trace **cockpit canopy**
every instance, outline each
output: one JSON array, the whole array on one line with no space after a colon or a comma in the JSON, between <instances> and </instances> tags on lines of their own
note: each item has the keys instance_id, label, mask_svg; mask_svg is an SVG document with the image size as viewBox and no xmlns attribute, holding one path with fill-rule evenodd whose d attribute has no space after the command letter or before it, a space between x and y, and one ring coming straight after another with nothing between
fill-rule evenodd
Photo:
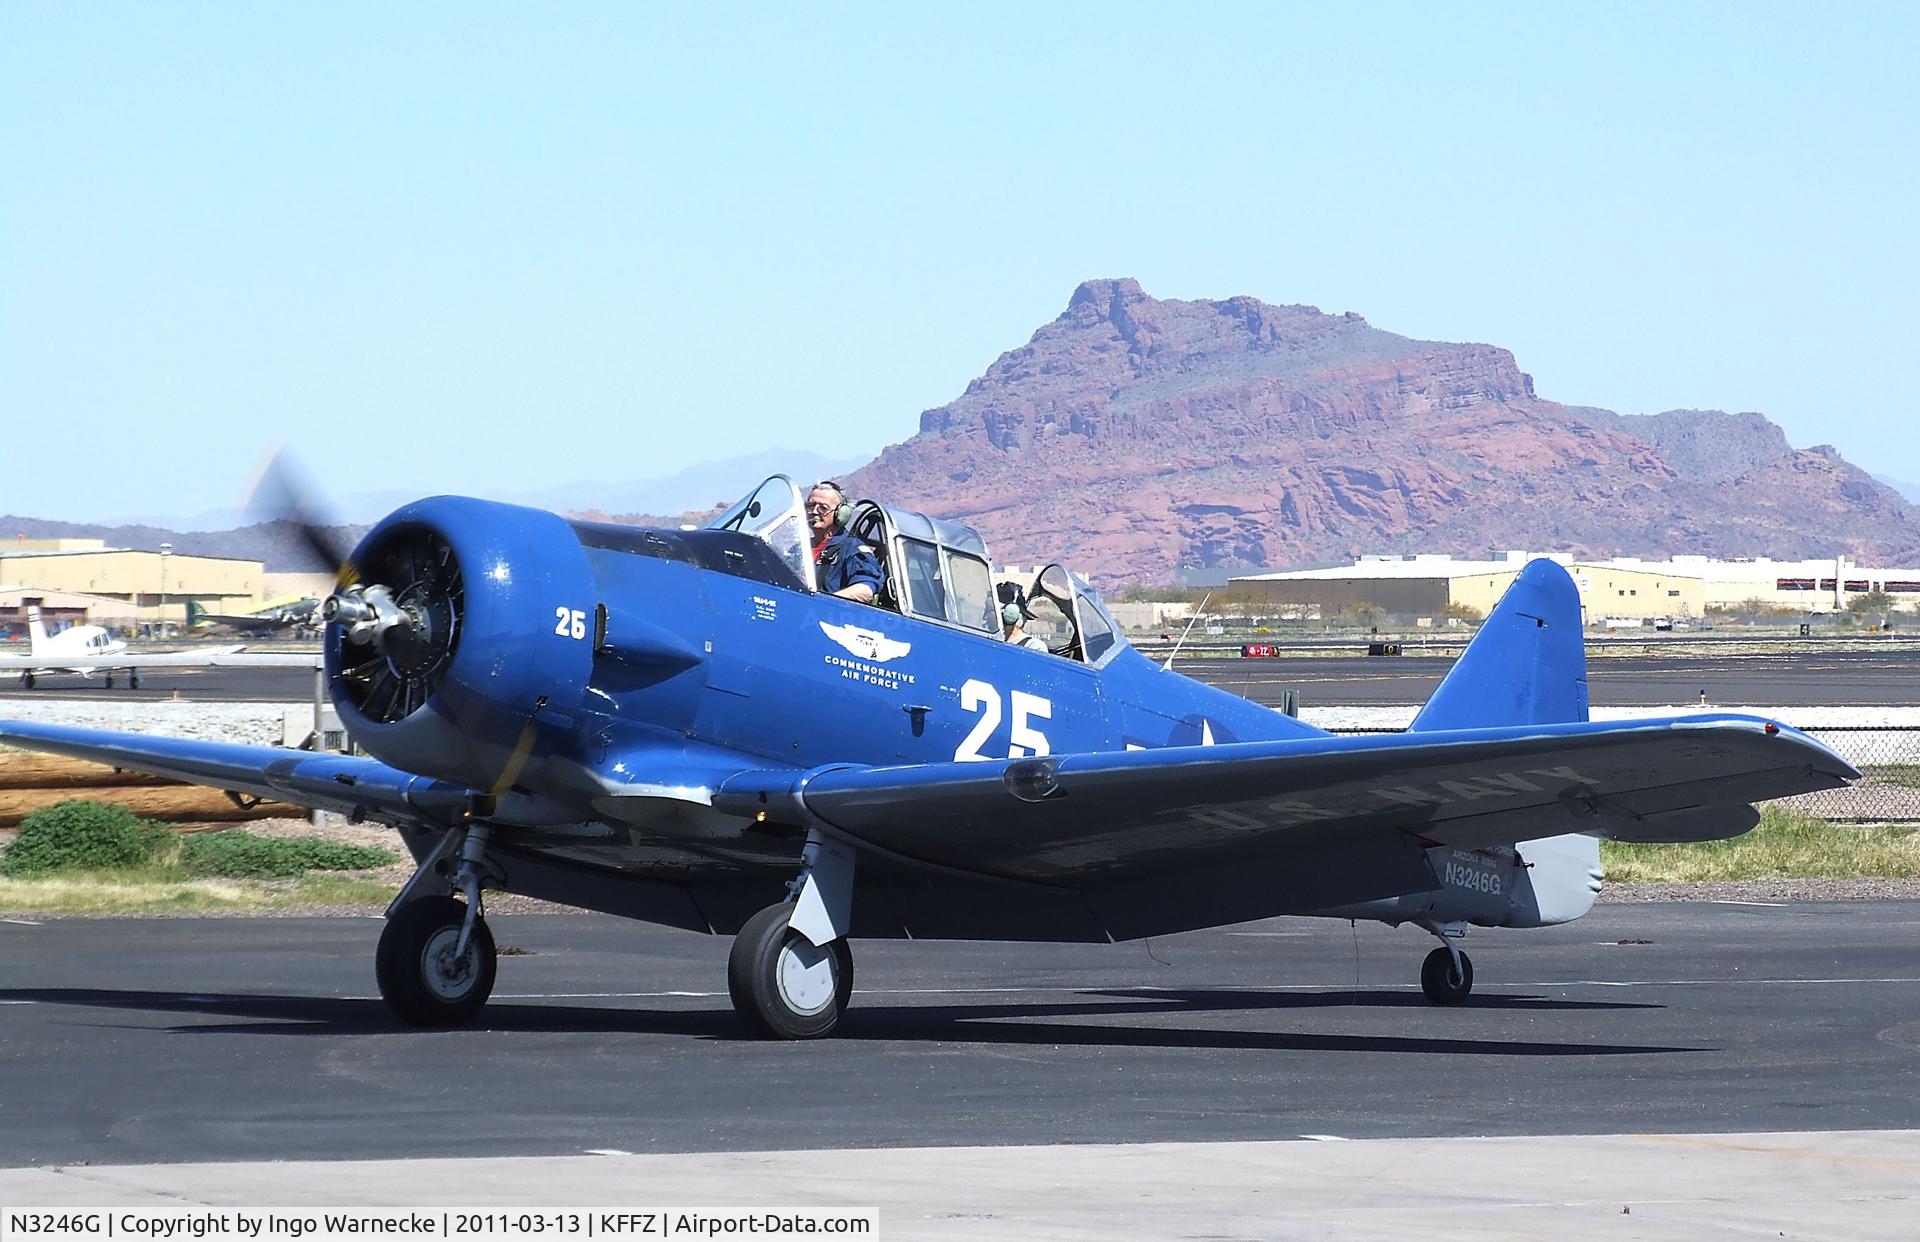
<instances>
[{"instance_id":1,"label":"cockpit canopy","mask_svg":"<svg viewBox=\"0 0 1920 1242\"><path fill-rule=\"evenodd\" d=\"M885 583L872 602L876 606L941 625L997 637L1003 632L986 543L973 527L868 499L853 504L844 528L873 550L885 574ZM1078 575L1057 564L1044 568L1025 589L1031 618L1025 629L1044 638L1053 654L1090 663L1102 663L1125 642L1097 593ZM801 489L787 476L775 474L708 524L710 529L732 530L759 537L813 590L819 590Z\"/></svg>"},{"instance_id":2,"label":"cockpit canopy","mask_svg":"<svg viewBox=\"0 0 1920 1242\"><path fill-rule=\"evenodd\" d=\"M858 503L847 525L848 531L878 552L887 581L876 602L904 614L984 633L997 634L999 629L993 582L984 542L976 531L963 525L869 500Z\"/></svg>"}]
</instances>

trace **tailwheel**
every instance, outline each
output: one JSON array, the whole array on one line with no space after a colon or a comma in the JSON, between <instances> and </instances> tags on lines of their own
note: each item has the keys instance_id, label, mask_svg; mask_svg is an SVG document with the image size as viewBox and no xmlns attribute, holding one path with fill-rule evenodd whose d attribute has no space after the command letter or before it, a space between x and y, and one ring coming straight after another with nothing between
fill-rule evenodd
<instances>
[{"instance_id":1,"label":"tailwheel","mask_svg":"<svg viewBox=\"0 0 1920 1242\"><path fill-rule=\"evenodd\" d=\"M484 919L475 914L464 951L459 947L469 911L467 904L448 896L430 896L406 902L388 918L376 950L376 974L380 993L395 1016L412 1025L427 1027L453 1026L466 1022L485 1004L495 983L497 964L496 946Z\"/></svg>"},{"instance_id":2,"label":"tailwheel","mask_svg":"<svg viewBox=\"0 0 1920 1242\"><path fill-rule=\"evenodd\" d=\"M1424 993L1432 1003L1440 1005L1456 1005L1464 1001L1472 990L1473 970L1470 958L1464 953L1444 946L1435 949L1425 958L1421 972L1421 985Z\"/></svg>"},{"instance_id":3,"label":"tailwheel","mask_svg":"<svg viewBox=\"0 0 1920 1242\"><path fill-rule=\"evenodd\" d=\"M747 922L735 939L728 962L728 990L736 1010L766 1036L784 1039L806 1039L824 1037L835 1028L851 997L853 977L852 954L845 938L818 947L787 925L794 906L782 903L767 907Z\"/></svg>"}]
</instances>

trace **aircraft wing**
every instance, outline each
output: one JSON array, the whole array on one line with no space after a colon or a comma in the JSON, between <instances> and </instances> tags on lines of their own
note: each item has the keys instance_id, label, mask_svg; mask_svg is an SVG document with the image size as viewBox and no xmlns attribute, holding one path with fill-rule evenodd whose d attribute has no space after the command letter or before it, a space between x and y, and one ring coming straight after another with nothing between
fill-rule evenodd
<instances>
[{"instance_id":1,"label":"aircraft wing","mask_svg":"<svg viewBox=\"0 0 1920 1242\"><path fill-rule=\"evenodd\" d=\"M370 759L288 749L114 732L0 719L0 743L126 768L220 789L394 823L439 823L465 802L465 791Z\"/></svg>"},{"instance_id":2,"label":"aircraft wing","mask_svg":"<svg viewBox=\"0 0 1920 1242\"><path fill-rule=\"evenodd\" d=\"M1116 938L1316 909L1435 888L1425 847L1485 848L1569 833L1642 841L1697 841L1736 835L1758 821L1753 802L1844 785L1858 774L1846 761L1799 732L1757 718L1706 714L1654 720L1306 739L936 765L816 770L792 781L761 771L724 781L713 801L717 810L808 817L858 843L900 860L1082 891Z\"/></svg>"},{"instance_id":3,"label":"aircraft wing","mask_svg":"<svg viewBox=\"0 0 1920 1242\"><path fill-rule=\"evenodd\" d=\"M274 615L261 616L250 614L216 614L203 612L195 614L194 623L215 624L252 631L265 632L290 626L293 622Z\"/></svg>"},{"instance_id":4,"label":"aircraft wing","mask_svg":"<svg viewBox=\"0 0 1920 1242\"><path fill-rule=\"evenodd\" d=\"M322 656L316 652L247 652L240 645L215 650L136 653L65 652L35 656L30 654L0 654L0 670L53 670L75 668L99 670L224 667L292 667L315 668L321 666Z\"/></svg>"}]
</instances>

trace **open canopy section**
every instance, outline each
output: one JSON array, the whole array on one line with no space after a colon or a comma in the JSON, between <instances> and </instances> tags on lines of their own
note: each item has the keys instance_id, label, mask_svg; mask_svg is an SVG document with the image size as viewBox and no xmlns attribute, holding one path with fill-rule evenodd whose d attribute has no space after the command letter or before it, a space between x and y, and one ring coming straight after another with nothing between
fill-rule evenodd
<instances>
[{"instance_id":1,"label":"open canopy section","mask_svg":"<svg viewBox=\"0 0 1920 1242\"><path fill-rule=\"evenodd\" d=\"M1092 664L1103 664L1128 644L1098 593L1080 576L1058 563L1044 567L1027 590L1027 606L1032 618L1024 626L1025 630L1042 638L1054 654Z\"/></svg>"}]
</instances>

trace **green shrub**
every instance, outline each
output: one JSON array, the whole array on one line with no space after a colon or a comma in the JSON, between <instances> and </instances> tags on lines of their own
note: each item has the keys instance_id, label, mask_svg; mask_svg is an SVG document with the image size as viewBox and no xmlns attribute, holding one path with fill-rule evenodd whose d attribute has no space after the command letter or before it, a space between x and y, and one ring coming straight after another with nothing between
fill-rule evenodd
<instances>
[{"instance_id":1,"label":"green shrub","mask_svg":"<svg viewBox=\"0 0 1920 1242\"><path fill-rule=\"evenodd\" d=\"M161 830L138 819L128 808L101 802L71 799L34 811L23 819L16 841L0 855L0 875L25 875L68 870L98 870L137 866L150 861L162 836Z\"/></svg>"},{"instance_id":2,"label":"green shrub","mask_svg":"<svg viewBox=\"0 0 1920 1242\"><path fill-rule=\"evenodd\" d=\"M349 871L375 868L394 862L397 856L388 850L314 839L286 838L263 838L236 829L188 837L182 844L179 862L190 875L262 879L295 878L309 871Z\"/></svg>"}]
</instances>

